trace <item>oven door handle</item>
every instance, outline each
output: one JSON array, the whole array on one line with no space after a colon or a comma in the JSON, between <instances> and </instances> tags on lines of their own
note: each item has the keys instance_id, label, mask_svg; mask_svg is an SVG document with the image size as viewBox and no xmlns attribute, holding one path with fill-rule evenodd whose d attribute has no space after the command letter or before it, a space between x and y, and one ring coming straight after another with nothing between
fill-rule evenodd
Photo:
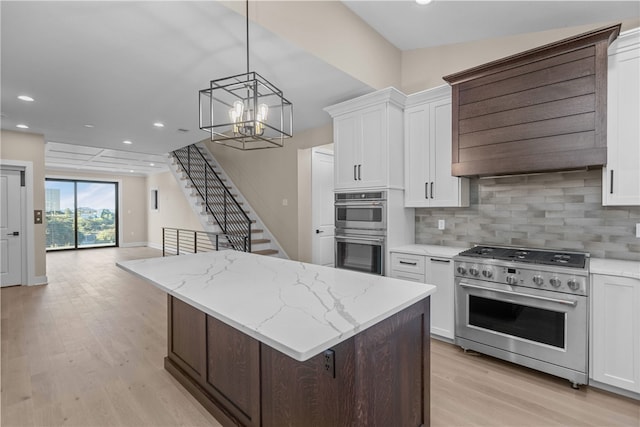
<instances>
[{"instance_id":1,"label":"oven door handle","mask_svg":"<svg viewBox=\"0 0 640 427\"><path fill-rule=\"evenodd\" d=\"M524 297L556 303L567 305L574 307L577 305L577 301L571 301L552 298L527 294L504 290L489 288L481 286L469 285L470 284L460 283L459 285L466 288L471 288L480 290L491 291L498 293Z\"/></svg>"},{"instance_id":2,"label":"oven door handle","mask_svg":"<svg viewBox=\"0 0 640 427\"><path fill-rule=\"evenodd\" d=\"M343 236L335 236L336 240L340 240L345 241L345 240L358 241L379 242L377 243L384 242L384 238L383 237L379 238L361 237Z\"/></svg>"},{"instance_id":3,"label":"oven door handle","mask_svg":"<svg viewBox=\"0 0 640 427\"><path fill-rule=\"evenodd\" d=\"M333 204L337 207L361 208L376 207L383 206L383 202L381 201L337 201Z\"/></svg>"}]
</instances>

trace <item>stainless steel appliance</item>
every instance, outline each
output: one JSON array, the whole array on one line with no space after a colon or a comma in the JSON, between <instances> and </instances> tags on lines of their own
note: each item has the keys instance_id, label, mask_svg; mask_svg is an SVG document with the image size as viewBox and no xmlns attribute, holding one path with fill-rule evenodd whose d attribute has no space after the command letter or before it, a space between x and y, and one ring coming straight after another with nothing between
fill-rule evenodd
<instances>
[{"instance_id":1,"label":"stainless steel appliance","mask_svg":"<svg viewBox=\"0 0 640 427\"><path fill-rule=\"evenodd\" d=\"M384 275L385 254L387 223L387 203L385 190L375 192L348 192L335 194L335 267L339 268Z\"/></svg>"},{"instance_id":2,"label":"stainless steel appliance","mask_svg":"<svg viewBox=\"0 0 640 427\"><path fill-rule=\"evenodd\" d=\"M335 264L336 268L346 269L375 274L384 275L385 242L386 238L383 234L375 233L354 233L353 230L336 230L335 239L335 251L336 257Z\"/></svg>"},{"instance_id":3,"label":"stainless steel appliance","mask_svg":"<svg viewBox=\"0 0 640 427\"><path fill-rule=\"evenodd\" d=\"M455 343L462 347L516 363L568 379L574 388L588 383L588 306L589 253L493 246L477 246L455 256Z\"/></svg>"},{"instance_id":4,"label":"stainless steel appliance","mask_svg":"<svg viewBox=\"0 0 640 427\"><path fill-rule=\"evenodd\" d=\"M386 230L387 226L386 191L378 191L376 192L348 192L335 194L335 223L336 229Z\"/></svg>"}]
</instances>

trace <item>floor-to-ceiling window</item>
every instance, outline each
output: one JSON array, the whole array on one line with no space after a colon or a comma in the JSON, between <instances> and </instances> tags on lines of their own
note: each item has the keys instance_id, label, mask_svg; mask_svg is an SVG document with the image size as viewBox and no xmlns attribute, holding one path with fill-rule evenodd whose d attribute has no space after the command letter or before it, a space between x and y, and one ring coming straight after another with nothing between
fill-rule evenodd
<instances>
[{"instance_id":1,"label":"floor-to-ceiling window","mask_svg":"<svg viewBox=\"0 0 640 427\"><path fill-rule=\"evenodd\" d=\"M118 246L118 219L117 211L118 185L114 182L104 182L75 180L47 179L45 187L46 214L47 224L46 232L47 240L47 250L71 249L95 247Z\"/></svg>"}]
</instances>

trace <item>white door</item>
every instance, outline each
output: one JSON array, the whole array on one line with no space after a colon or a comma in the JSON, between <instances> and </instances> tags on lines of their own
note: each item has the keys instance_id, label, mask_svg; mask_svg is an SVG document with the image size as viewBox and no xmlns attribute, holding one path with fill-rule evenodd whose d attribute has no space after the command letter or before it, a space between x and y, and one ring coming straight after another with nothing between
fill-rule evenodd
<instances>
[{"instance_id":1,"label":"white door","mask_svg":"<svg viewBox=\"0 0 640 427\"><path fill-rule=\"evenodd\" d=\"M21 284L22 280L22 254L21 217L22 203L21 180L21 172L16 170L10 170L2 169L0 177L0 286L8 286Z\"/></svg>"},{"instance_id":2,"label":"white door","mask_svg":"<svg viewBox=\"0 0 640 427\"><path fill-rule=\"evenodd\" d=\"M333 182L334 157L333 153L325 150L314 148L312 152L311 178L312 184L312 262L319 265L334 266L334 180Z\"/></svg>"}]
</instances>

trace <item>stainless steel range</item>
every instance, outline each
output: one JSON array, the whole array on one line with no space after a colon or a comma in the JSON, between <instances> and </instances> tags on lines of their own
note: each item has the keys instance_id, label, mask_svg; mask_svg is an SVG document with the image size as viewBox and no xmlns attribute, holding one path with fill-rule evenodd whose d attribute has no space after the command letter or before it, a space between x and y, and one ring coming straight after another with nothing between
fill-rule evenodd
<instances>
[{"instance_id":1,"label":"stainless steel range","mask_svg":"<svg viewBox=\"0 0 640 427\"><path fill-rule=\"evenodd\" d=\"M455 256L455 342L459 346L552 374L569 380L574 388L588 383L588 306L589 253L493 246L477 246Z\"/></svg>"}]
</instances>

